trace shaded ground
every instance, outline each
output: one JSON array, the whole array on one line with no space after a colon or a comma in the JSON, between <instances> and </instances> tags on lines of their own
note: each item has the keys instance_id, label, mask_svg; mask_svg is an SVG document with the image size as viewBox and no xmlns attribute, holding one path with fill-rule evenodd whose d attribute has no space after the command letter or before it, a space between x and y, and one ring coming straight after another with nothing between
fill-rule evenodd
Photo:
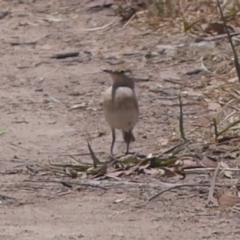
<instances>
[{"instance_id":1,"label":"shaded ground","mask_svg":"<svg viewBox=\"0 0 240 240\"><path fill-rule=\"evenodd\" d=\"M143 57L149 52L156 52L157 46L165 44L176 44L192 41L187 37L179 35L172 37L165 32L158 31L154 32L129 25L123 28L121 24L102 30L86 31L86 29L102 26L111 22L115 18L109 9L93 13L85 12L84 1L43 1L4 1L0 3L1 9L9 9L9 14L0 21L0 50L1 56L0 67L1 77L0 98L1 122L0 127L7 128L6 134L0 138L1 157L0 162L0 184L1 194L16 198L18 203L10 199L3 199L0 208L0 239L16 239L23 240L32 239L159 239L238 239L239 227L237 213L205 208L207 191L200 195L198 190L179 190L162 196L145 206L140 205L155 192L151 189L138 187L126 188L117 186L107 191L95 188L82 188L74 191L57 184L36 184L25 182L25 180L54 179L56 177L40 175L32 176L26 168L37 163L43 164L52 161L61 163L70 161L67 156L60 156L88 153L83 133L87 133L92 140L91 145L103 160L109 150L111 138L110 131L104 120L100 103L101 93L110 83L110 79L100 70L118 58L130 65L136 77L148 79L148 81L137 81L136 88L141 114L135 133L137 140L131 147L141 153L159 152L168 147L168 140L179 134L177 95L181 89L186 91L186 115L194 114L198 117L209 113L208 104L197 89L207 89L213 77L182 75L198 66L202 49L190 51L188 47L177 50L177 54L170 51L168 54L158 55L153 59ZM80 57L58 60L49 58L56 52L80 50ZM119 136L115 150L119 154L126 149ZM206 176L191 176L181 182L205 180ZM75 104L81 104L81 108L70 110ZM209 130L205 130L205 137L212 134ZM90 156L81 156L86 162ZM188 127L195 121L189 119ZM213 46L209 45L212 52Z\"/></svg>"}]
</instances>

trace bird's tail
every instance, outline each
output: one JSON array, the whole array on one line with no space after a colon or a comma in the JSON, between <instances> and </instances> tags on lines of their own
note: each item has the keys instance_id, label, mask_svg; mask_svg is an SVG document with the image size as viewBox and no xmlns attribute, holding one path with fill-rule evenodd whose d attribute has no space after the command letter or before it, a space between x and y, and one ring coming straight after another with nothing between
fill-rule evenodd
<instances>
[{"instance_id":1,"label":"bird's tail","mask_svg":"<svg viewBox=\"0 0 240 240\"><path fill-rule=\"evenodd\" d=\"M132 131L127 132L123 131L122 132L124 141L127 143L129 141L130 142L134 142L135 140L135 138L132 132Z\"/></svg>"}]
</instances>

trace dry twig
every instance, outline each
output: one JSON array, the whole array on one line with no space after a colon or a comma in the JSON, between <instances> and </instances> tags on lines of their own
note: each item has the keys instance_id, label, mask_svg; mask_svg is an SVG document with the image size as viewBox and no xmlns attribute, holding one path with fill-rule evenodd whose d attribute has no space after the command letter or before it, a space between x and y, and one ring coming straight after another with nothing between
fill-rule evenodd
<instances>
[{"instance_id":1,"label":"dry twig","mask_svg":"<svg viewBox=\"0 0 240 240\"><path fill-rule=\"evenodd\" d=\"M207 201L207 205L209 205L210 201L211 202L215 204L217 204L217 202L213 195L216 183L216 178L221 165L221 163L218 163L218 165L214 172L214 173L211 183L210 187Z\"/></svg>"}]
</instances>

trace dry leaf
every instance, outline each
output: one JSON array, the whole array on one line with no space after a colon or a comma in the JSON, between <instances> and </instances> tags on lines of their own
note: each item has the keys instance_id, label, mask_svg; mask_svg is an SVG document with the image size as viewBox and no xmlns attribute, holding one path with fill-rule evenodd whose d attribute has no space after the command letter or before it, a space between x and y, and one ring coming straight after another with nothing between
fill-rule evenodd
<instances>
[{"instance_id":1,"label":"dry leaf","mask_svg":"<svg viewBox=\"0 0 240 240\"><path fill-rule=\"evenodd\" d=\"M124 199L118 199L113 202L117 204L123 202L126 198L122 198Z\"/></svg>"},{"instance_id":2,"label":"dry leaf","mask_svg":"<svg viewBox=\"0 0 240 240\"><path fill-rule=\"evenodd\" d=\"M86 103L80 103L82 104L77 104L70 107L70 110L80 109L85 108L87 107Z\"/></svg>"},{"instance_id":3,"label":"dry leaf","mask_svg":"<svg viewBox=\"0 0 240 240\"><path fill-rule=\"evenodd\" d=\"M129 176L138 171L139 167L138 164L137 166L133 166L131 167L127 170L123 171L123 175L128 176Z\"/></svg>"},{"instance_id":4,"label":"dry leaf","mask_svg":"<svg viewBox=\"0 0 240 240\"><path fill-rule=\"evenodd\" d=\"M50 15L48 16L46 16L44 20L48 21L49 22L61 22L62 20L62 19L54 17L55 16Z\"/></svg>"},{"instance_id":5,"label":"dry leaf","mask_svg":"<svg viewBox=\"0 0 240 240\"><path fill-rule=\"evenodd\" d=\"M226 169L229 168L228 164L224 162L221 162L221 167L223 168L225 168L221 170L220 174L221 174L228 178L232 179L232 171Z\"/></svg>"},{"instance_id":6,"label":"dry leaf","mask_svg":"<svg viewBox=\"0 0 240 240\"><path fill-rule=\"evenodd\" d=\"M149 161L148 163L143 165L139 164L138 171L138 173L144 172L145 174L145 170L146 170L150 167L151 163Z\"/></svg>"},{"instance_id":7,"label":"dry leaf","mask_svg":"<svg viewBox=\"0 0 240 240\"><path fill-rule=\"evenodd\" d=\"M153 176L153 177L159 174L160 170L159 172L159 169L155 168L151 168L149 169L144 169L144 172L145 174Z\"/></svg>"},{"instance_id":8,"label":"dry leaf","mask_svg":"<svg viewBox=\"0 0 240 240\"><path fill-rule=\"evenodd\" d=\"M200 161L200 165L201 165L206 168L216 168L218 166L218 162L210 158L211 157L204 156L202 160Z\"/></svg>"},{"instance_id":9,"label":"dry leaf","mask_svg":"<svg viewBox=\"0 0 240 240\"><path fill-rule=\"evenodd\" d=\"M226 33L226 30L224 24L219 22L213 22L211 23L206 27L205 32L208 33L216 35L217 34L222 34ZM235 32L234 28L232 26L228 25L227 24L228 31L231 32Z\"/></svg>"},{"instance_id":10,"label":"dry leaf","mask_svg":"<svg viewBox=\"0 0 240 240\"><path fill-rule=\"evenodd\" d=\"M195 122L190 125L200 127L205 127L210 126L210 125L212 122L213 121L205 117L201 117L195 121L193 121Z\"/></svg>"},{"instance_id":11,"label":"dry leaf","mask_svg":"<svg viewBox=\"0 0 240 240\"><path fill-rule=\"evenodd\" d=\"M86 9L89 10L96 9L94 8L98 9L96 8L110 7L113 3L114 5L114 1L112 0L97 0L93 1L93 2L86 5Z\"/></svg>"},{"instance_id":12,"label":"dry leaf","mask_svg":"<svg viewBox=\"0 0 240 240\"><path fill-rule=\"evenodd\" d=\"M208 105L208 110L210 110L214 111L219 109L220 107L221 109L221 105L215 102L209 102Z\"/></svg>"},{"instance_id":13,"label":"dry leaf","mask_svg":"<svg viewBox=\"0 0 240 240\"><path fill-rule=\"evenodd\" d=\"M106 175L106 177L113 178L111 179L119 180L120 178L124 173L124 171L116 171L112 172L108 172Z\"/></svg>"},{"instance_id":14,"label":"dry leaf","mask_svg":"<svg viewBox=\"0 0 240 240\"><path fill-rule=\"evenodd\" d=\"M185 167L198 167L199 166L198 163L193 159L189 158L187 159L182 159L182 165L183 169ZM177 162L176 163L177 165Z\"/></svg>"},{"instance_id":15,"label":"dry leaf","mask_svg":"<svg viewBox=\"0 0 240 240\"><path fill-rule=\"evenodd\" d=\"M167 178L177 176L176 172L175 174L175 169L172 170L172 169L164 167L162 170L164 170L164 174L161 175L164 177L169 177Z\"/></svg>"},{"instance_id":16,"label":"dry leaf","mask_svg":"<svg viewBox=\"0 0 240 240\"><path fill-rule=\"evenodd\" d=\"M239 203L240 203L240 198L238 196L238 192L234 190L224 189L222 189L217 192L217 198L218 204L222 207L231 207Z\"/></svg>"}]
</instances>

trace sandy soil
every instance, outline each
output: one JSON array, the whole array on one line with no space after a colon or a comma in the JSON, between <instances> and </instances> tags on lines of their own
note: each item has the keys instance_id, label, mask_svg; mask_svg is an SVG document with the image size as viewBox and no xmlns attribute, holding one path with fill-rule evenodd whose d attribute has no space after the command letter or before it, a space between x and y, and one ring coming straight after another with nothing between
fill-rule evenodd
<instances>
[{"instance_id":1,"label":"sandy soil","mask_svg":"<svg viewBox=\"0 0 240 240\"><path fill-rule=\"evenodd\" d=\"M6 127L7 131L0 139L1 156L0 161L0 193L18 200L1 198L0 211L0 239L38 240L85 239L169 239L173 240L180 239L239 239L239 217L237 213L217 209L205 208L207 193L200 194L198 190L185 189L167 193L146 205L140 205L154 192L149 189L137 187L131 188L114 187L106 191L98 188L80 188L76 190L70 190L60 184L48 183L30 183L25 181L43 179L54 180L56 176L31 175L26 168L52 161L65 164L72 160L63 154L78 154L89 153L82 133L87 133L92 139L91 145L103 160L106 156L105 152L109 152L111 137L110 130L104 121L100 102L101 92L108 87L111 81L101 70L111 62L122 60L131 66L136 77L150 79L146 81L137 81L136 86L141 114L135 133L137 140L131 147L141 153L159 152L178 127L176 110L178 106L172 106L171 96L176 96L182 84L171 85L163 79L183 79L185 86L191 87L191 82L196 80L194 76L181 76L197 62L191 61L176 65L168 61L167 57L153 63L144 57L146 50L154 51L157 45L184 41L184 38L166 38L166 33L149 33L145 30L129 25L123 29L121 24L103 30L83 31L88 28L100 27L113 21L117 16L110 16L111 10L107 9L97 12L89 12L84 8L86 1L71 0L67 1L56 0L26 1L9 0L0 2L0 9L9 11L8 15L0 20L0 49L1 55L0 68L1 84L0 91L1 129ZM58 60L50 58L53 54L61 52L80 50L79 57ZM126 150L119 134L115 150L119 154ZM201 177L191 177L180 182L199 181ZM171 92L154 91L159 85ZM90 156L79 156L83 161L89 161ZM81 108L70 110L75 104L81 104ZM199 104L199 113L206 106ZM189 106L188 111L192 111L196 106Z\"/></svg>"}]
</instances>

